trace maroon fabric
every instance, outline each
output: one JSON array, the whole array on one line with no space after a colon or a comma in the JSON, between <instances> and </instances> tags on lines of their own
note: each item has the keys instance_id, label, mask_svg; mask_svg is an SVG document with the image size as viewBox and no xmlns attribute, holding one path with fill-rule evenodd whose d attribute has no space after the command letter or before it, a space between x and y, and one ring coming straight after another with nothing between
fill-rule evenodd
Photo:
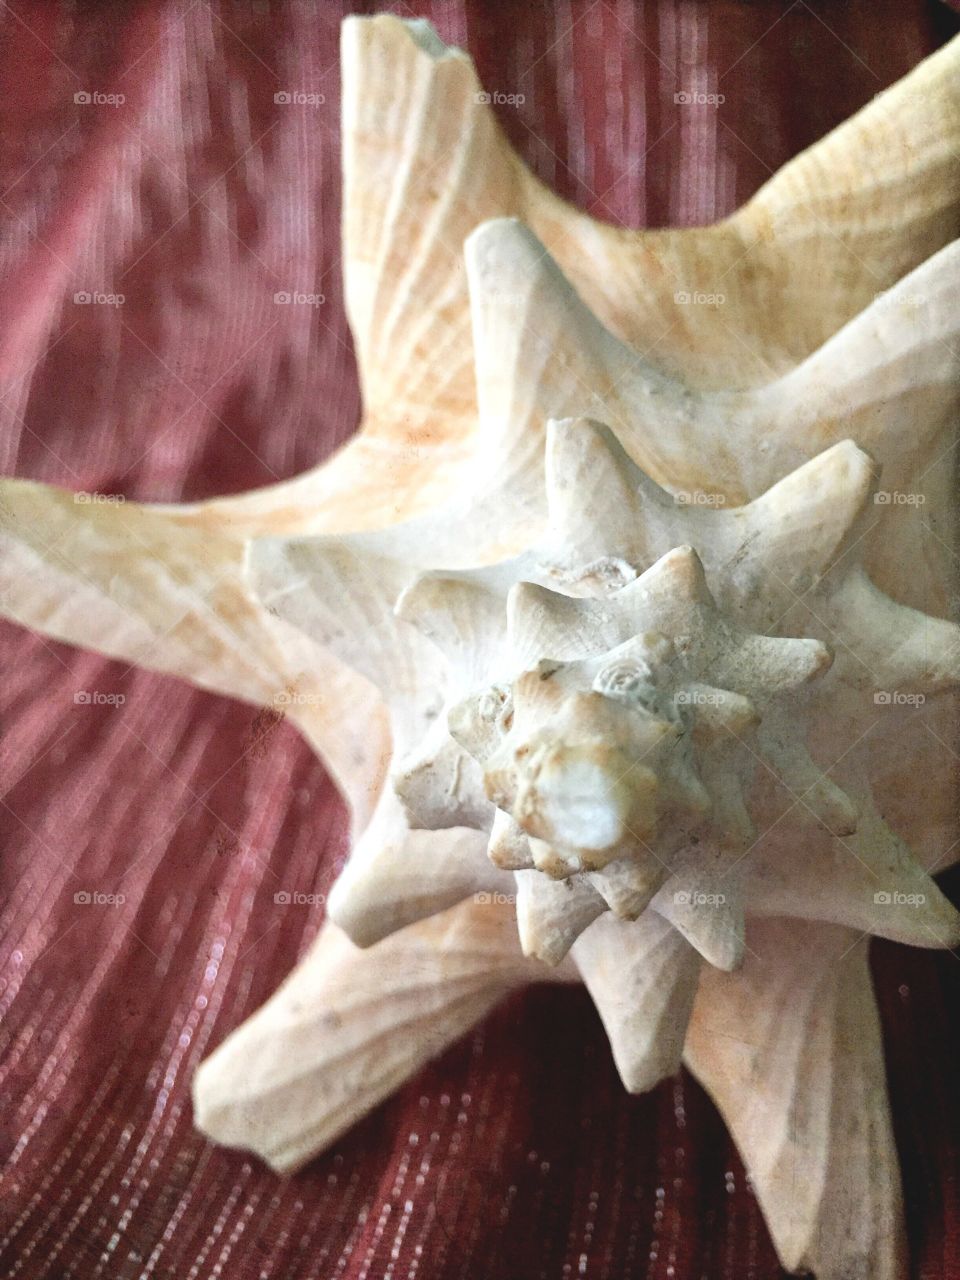
<instances>
[{"instance_id":1,"label":"maroon fabric","mask_svg":"<svg viewBox=\"0 0 960 1280\"><path fill-rule=\"evenodd\" d=\"M329 1277L763 1280L782 1275L740 1162L712 1105L686 1074L639 1099L622 1092L597 1015L582 990L535 989L513 1000L294 1179L281 1180L244 1155L213 1148L192 1130L188 1081L200 1058L268 996L320 926L319 908L275 920L274 891L324 892L345 855L345 814L321 766L289 726L266 714L3 625L0 972L3 1199L0 1211L0 1274L46 1280L74 1277L325 1280ZM16 5L2 7L0 465L8 473L147 501L235 492L298 472L326 454L356 426L358 397L339 279L338 6L251 3ZM634 225L691 224L728 213L781 164L909 69L957 23L919 0L860 0L847 4L603 0L549 4L438 3L396 7L430 17L447 40L468 46L488 87L527 98L500 114L513 143L544 179L595 215ZM958 958L879 944L874 951L916 1278L960 1277L958 1037ZM726 95L724 109L701 135L676 126L671 94L695 74ZM325 293L323 309L270 306L272 288ZM283 88L326 96L318 108L274 105ZM77 689L124 694L123 706L75 704ZM124 294L123 306L74 304L77 291ZM122 905L75 904L75 893L123 894ZM124 95L122 104L75 103L76 92Z\"/></svg>"}]
</instances>

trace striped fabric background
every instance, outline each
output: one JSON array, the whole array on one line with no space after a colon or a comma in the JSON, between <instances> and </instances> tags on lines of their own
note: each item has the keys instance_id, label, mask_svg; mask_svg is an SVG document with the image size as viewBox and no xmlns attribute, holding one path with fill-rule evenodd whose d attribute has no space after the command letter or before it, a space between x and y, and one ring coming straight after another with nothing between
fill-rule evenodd
<instances>
[{"instance_id":1,"label":"striped fabric background","mask_svg":"<svg viewBox=\"0 0 960 1280\"><path fill-rule=\"evenodd\" d=\"M271 992L317 931L323 909L304 907L277 924L273 892L325 893L346 853L346 816L320 764L282 720L3 625L0 911L0 1275L38 1280L329 1280L569 1280L771 1280L781 1273L741 1164L713 1107L686 1074L639 1099L622 1092L598 1018L581 990L536 989L516 998L293 1180L281 1180L247 1157L210 1146L192 1130L188 1081L199 1060ZM14 2L0 8L0 469L61 485L163 502L233 492L291 476L327 454L355 428L359 398L340 290L337 33L341 15L363 4ZM469 47L486 87L525 98L498 111L510 139L543 180L596 216L633 226L692 225L727 215L787 159L903 74L958 26L945 7L913 1L560 0L556 3L435 2L385 6L431 18L446 41ZM874 950L916 1278L960 1277L958 957L877 944ZM273 308L263 282L313 281L323 308ZM724 109L672 110L676 87L725 95ZM290 86L325 97L322 105L293 110L274 105L273 92ZM74 304L79 291L123 294L122 306ZM123 695L123 704L76 705L78 689ZM77 907L75 893L122 895L123 903ZM122 103L75 103L75 93L123 96Z\"/></svg>"}]
</instances>

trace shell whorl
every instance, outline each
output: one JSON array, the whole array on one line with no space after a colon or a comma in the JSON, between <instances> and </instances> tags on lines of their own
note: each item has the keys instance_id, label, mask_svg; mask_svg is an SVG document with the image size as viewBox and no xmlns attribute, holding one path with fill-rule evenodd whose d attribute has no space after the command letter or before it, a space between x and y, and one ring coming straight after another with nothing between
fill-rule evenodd
<instances>
[{"instance_id":1,"label":"shell whorl","mask_svg":"<svg viewBox=\"0 0 960 1280\"><path fill-rule=\"evenodd\" d=\"M426 738L396 767L391 781L413 830L469 825L489 831L487 854L496 867L515 873L519 930L524 953L556 964L601 913L635 921L650 907L668 919L708 962L734 968L743 956L747 857L779 817L756 783L758 773L774 776L792 803L789 821L816 826L838 840L856 836L862 797L838 786L807 750L807 730L819 703L870 694L843 657L831 673L835 647L843 655L846 607L828 571L859 520L876 475L869 458L853 445L839 444L794 473L749 507L727 510L664 492L628 459L607 428L587 420L564 420L548 426L546 479L550 524L544 545L486 570L423 574L402 593L396 611L441 650L448 668L447 706ZM811 616L830 615L834 647L818 637L769 634L801 591L814 594ZM853 630L869 629L876 600L859 597ZM930 678L929 649L909 674L916 683ZM948 913L931 880L931 900L941 929Z\"/></svg>"}]
</instances>

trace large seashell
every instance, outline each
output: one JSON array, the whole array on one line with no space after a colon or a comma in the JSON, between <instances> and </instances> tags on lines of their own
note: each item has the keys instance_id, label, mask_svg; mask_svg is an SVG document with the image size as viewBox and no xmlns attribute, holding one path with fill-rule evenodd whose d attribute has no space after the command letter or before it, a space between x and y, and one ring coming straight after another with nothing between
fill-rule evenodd
<instances>
[{"instance_id":1,"label":"large seashell","mask_svg":"<svg viewBox=\"0 0 960 1280\"><path fill-rule=\"evenodd\" d=\"M644 1091L685 1062L714 1097L743 1153L784 1265L832 1280L903 1275L902 1213L875 1004L861 938L869 933L927 947L960 942L958 915L930 878L956 847L955 744L960 635L947 615L956 546L953 476L958 381L956 204L960 129L960 44L949 46L772 179L738 214L711 228L633 233L602 226L565 205L526 172L481 101L473 65L420 22L350 18L343 27L344 264L365 408L364 428L329 464L272 489L188 507L81 506L51 487L10 480L0 486L3 611L29 627L259 703L282 703L329 765L353 810L354 844L320 939L281 990L206 1061L195 1081L197 1123L215 1139L256 1151L282 1171L298 1167L521 983L583 980L601 1013L625 1087ZM708 308L688 307L664 330L676 290L709 292L719 278L729 301L722 324Z\"/></svg>"}]
</instances>

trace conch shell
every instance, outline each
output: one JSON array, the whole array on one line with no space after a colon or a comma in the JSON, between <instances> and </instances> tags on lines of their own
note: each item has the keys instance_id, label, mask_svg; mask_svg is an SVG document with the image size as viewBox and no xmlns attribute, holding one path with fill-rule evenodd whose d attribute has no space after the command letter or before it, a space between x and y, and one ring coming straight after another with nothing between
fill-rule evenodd
<instances>
[{"instance_id":1,"label":"conch shell","mask_svg":"<svg viewBox=\"0 0 960 1280\"><path fill-rule=\"evenodd\" d=\"M280 1171L298 1167L521 984L583 980L597 1005L626 1088L645 1091L685 1063L715 1099L743 1154L784 1266L832 1280L903 1276L902 1214L877 1015L862 939L871 934L931 948L960 943L960 917L931 879L957 847L954 764L960 631L949 619L954 568L959 245L954 241L960 137L960 45L953 43L780 173L736 215L712 228L629 233L595 223L542 188L506 144L465 55L446 48L424 22L349 18L343 27L344 267L365 403L364 429L327 465L272 489L188 507L79 506L49 487L7 480L0 496L4 612L28 626L261 704L281 702L328 764L352 807L355 841L318 942L275 996L205 1062L194 1083L197 1123L216 1140L256 1151ZM727 306L675 308L677 291L708 292L722 279ZM45 549L69 541L77 567Z\"/></svg>"}]
</instances>

